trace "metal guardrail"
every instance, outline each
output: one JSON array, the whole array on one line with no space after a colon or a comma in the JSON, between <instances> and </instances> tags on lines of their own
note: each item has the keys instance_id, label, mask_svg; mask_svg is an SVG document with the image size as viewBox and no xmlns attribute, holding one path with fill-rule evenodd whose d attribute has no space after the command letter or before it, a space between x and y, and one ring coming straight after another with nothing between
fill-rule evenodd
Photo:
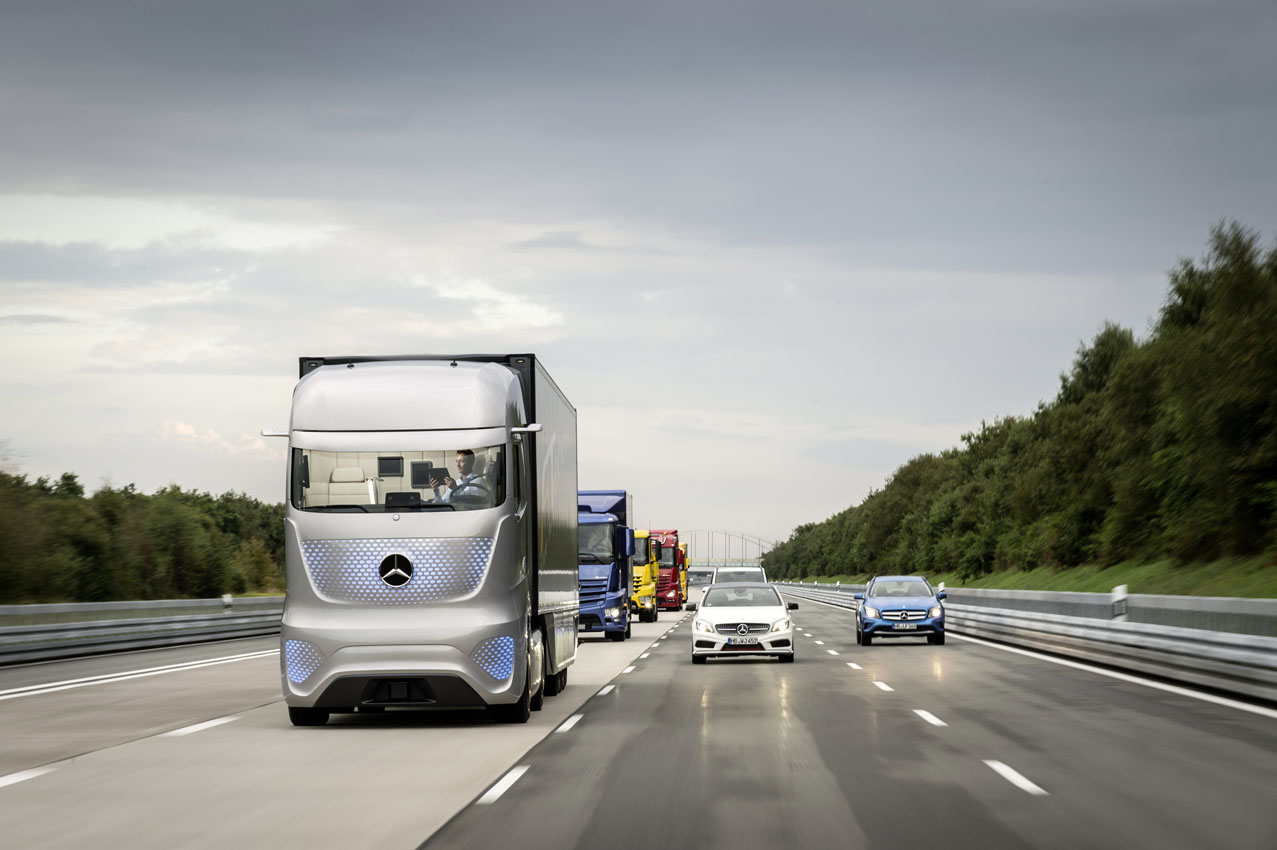
<instances>
[{"instance_id":1,"label":"metal guardrail","mask_svg":"<svg viewBox=\"0 0 1277 850\"><path fill-rule=\"evenodd\" d=\"M1132 597L1126 597L1126 606L1116 605L1108 594L1064 594L1052 603L1049 592L1009 591L978 591L982 604L969 604L969 590L948 590L945 603L947 627L955 633L976 636L1269 701L1277 701L1277 636L1135 621L1130 614ZM1169 619L1191 610L1215 623L1237 622L1253 629L1267 629L1277 617L1265 611L1274 600L1239 600L1203 597L1172 597L1174 604L1163 604L1167 597L1141 597L1154 602L1141 610L1166 612ZM863 585L830 587L778 582L784 593L856 610L852 594L863 590ZM1063 607L1080 606L1098 616L1081 616L1033 609L1053 604ZM999 599L1033 608L995 607L991 602ZM1095 598L1075 599L1079 596L1104 598L1107 603L1097 608Z\"/></svg>"},{"instance_id":2,"label":"metal guardrail","mask_svg":"<svg viewBox=\"0 0 1277 850\"><path fill-rule=\"evenodd\" d=\"M0 606L0 665L123 651L274 634L279 633L284 596L235 599L228 597L213 599Z\"/></svg>"}]
</instances>

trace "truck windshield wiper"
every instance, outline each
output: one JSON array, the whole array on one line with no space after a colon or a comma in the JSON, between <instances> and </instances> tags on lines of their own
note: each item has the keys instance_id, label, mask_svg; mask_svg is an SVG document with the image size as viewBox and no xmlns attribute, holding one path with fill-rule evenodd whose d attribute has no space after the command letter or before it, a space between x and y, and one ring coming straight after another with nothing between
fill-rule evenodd
<instances>
[{"instance_id":1,"label":"truck windshield wiper","mask_svg":"<svg viewBox=\"0 0 1277 850\"><path fill-rule=\"evenodd\" d=\"M602 563L598 556L590 552L578 552L579 561L583 561L588 558L592 560L595 563Z\"/></svg>"},{"instance_id":2,"label":"truck windshield wiper","mask_svg":"<svg viewBox=\"0 0 1277 850\"><path fill-rule=\"evenodd\" d=\"M368 506L357 504L349 504L347 505L325 505L309 507L305 509L309 511L326 512L368 512Z\"/></svg>"}]
</instances>

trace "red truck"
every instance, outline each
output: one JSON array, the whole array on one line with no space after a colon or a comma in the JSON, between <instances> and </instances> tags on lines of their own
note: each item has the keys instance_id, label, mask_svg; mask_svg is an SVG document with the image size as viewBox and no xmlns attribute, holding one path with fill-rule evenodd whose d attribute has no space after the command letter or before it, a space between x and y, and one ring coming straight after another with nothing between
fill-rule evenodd
<instances>
[{"instance_id":1,"label":"red truck","mask_svg":"<svg viewBox=\"0 0 1277 850\"><path fill-rule=\"evenodd\" d=\"M658 608L664 610L680 610L686 601L680 574L686 569L683 563L684 555L679 547L678 530L651 529L650 534L651 540L661 542L657 589L657 600Z\"/></svg>"}]
</instances>

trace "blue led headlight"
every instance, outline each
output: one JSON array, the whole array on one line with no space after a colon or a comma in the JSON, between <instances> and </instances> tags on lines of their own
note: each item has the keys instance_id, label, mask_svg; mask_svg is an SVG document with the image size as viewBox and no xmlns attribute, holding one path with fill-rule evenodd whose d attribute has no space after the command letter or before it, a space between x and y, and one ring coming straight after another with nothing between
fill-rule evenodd
<instances>
[{"instance_id":1,"label":"blue led headlight","mask_svg":"<svg viewBox=\"0 0 1277 850\"><path fill-rule=\"evenodd\" d=\"M502 636L484 641L477 646L471 656L475 663L489 675L496 680L503 681L512 677L514 664L514 638L509 636Z\"/></svg>"},{"instance_id":2,"label":"blue led headlight","mask_svg":"<svg viewBox=\"0 0 1277 850\"><path fill-rule=\"evenodd\" d=\"M294 640L287 640L284 645L284 656L286 672L289 680L296 684L301 684L311 677L323 662L323 655L316 646L306 641Z\"/></svg>"}]
</instances>

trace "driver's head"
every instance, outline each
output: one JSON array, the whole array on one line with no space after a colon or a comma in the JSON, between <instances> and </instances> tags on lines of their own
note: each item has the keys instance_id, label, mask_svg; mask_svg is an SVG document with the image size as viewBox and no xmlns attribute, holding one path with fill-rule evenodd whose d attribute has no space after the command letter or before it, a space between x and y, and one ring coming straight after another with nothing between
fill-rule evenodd
<instances>
[{"instance_id":1,"label":"driver's head","mask_svg":"<svg viewBox=\"0 0 1277 850\"><path fill-rule=\"evenodd\" d=\"M456 463L460 477L470 473L474 466L474 452L470 450L458 450L456 453Z\"/></svg>"}]
</instances>

